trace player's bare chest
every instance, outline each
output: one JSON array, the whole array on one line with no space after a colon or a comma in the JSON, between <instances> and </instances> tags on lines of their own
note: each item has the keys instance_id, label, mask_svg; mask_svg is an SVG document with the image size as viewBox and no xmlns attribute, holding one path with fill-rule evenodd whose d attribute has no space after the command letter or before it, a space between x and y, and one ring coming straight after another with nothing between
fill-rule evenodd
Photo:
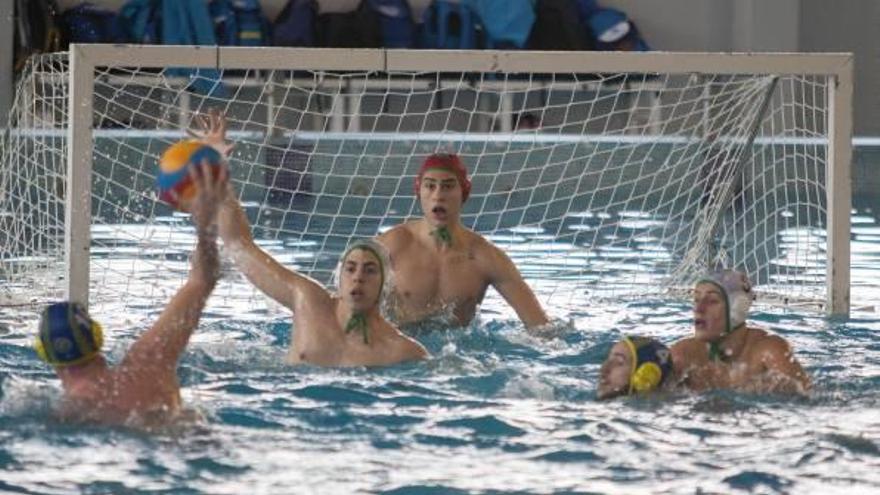
<instances>
[{"instance_id":1,"label":"player's bare chest","mask_svg":"<svg viewBox=\"0 0 880 495\"><path fill-rule=\"evenodd\" d=\"M449 250L451 251L413 253L409 256L404 257L399 263L395 263L395 281L398 288L404 288L412 292L423 293L445 293L451 291L458 293L464 292L479 291L485 283L485 274L475 254L468 250Z\"/></svg>"}]
</instances>

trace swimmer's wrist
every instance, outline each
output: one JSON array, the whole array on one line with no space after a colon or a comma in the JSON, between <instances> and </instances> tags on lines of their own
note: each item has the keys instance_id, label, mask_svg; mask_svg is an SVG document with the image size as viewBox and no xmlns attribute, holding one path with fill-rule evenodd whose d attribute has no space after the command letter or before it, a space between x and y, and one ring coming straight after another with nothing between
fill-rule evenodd
<instances>
[{"instance_id":1,"label":"swimmer's wrist","mask_svg":"<svg viewBox=\"0 0 880 495\"><path fill-rule=\"evenodd\" d=\"M219 251L216 242L208 242L200 238L193 256L191 274L195 278L210 281L211 286L219 279L220 273Z\"/></svg>"}]
</instances>

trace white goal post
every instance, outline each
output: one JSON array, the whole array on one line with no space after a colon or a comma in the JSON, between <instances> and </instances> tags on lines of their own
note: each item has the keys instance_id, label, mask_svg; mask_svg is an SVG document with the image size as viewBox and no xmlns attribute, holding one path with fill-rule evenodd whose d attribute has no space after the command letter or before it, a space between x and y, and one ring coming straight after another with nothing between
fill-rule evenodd
<instances>
[{"instance_id":1,"label":"white goal post","mask_svg":"<svg viewBox=\"0 0 880 495\"><path fill-rule=\"evenodd\" d=\"M86 302L100 297L110 283L95 279L119 272L127 283L141 276L104 259L105 250L122 245L157 272L181 262L173 256L157 253L157 227L174 223L175 216L155 199L150 183L161 148L184 136L195 114L219 107L229 115L233 140L243 143L232 160L233 180L263 241L289 247L289 263L322 279L329 257L354 236L372 235L418 213L410 182L424 156L437 150L461 153L474 179L474 192L464 211L465 224L503 246L546 302L566 296L562 306L594 297L639 298L685 287L712 264L723 263L748 271L760 290L791 304L810 300L834 315L849 313L852 105L853 58L851 54L751 54L377 50L103 45L71 45L70 52L34 62L17 87L16 103L0 152L0 226L7 230L0 252L0 278L21 290L51 286L48 279L21 281L37 273L24 268L32 259L53 260L63 253L63 297ZM45 162L22 164L24 154L65 155L63 205L51 206L60 186L43 179ZM125 225L105 247L101 238L116 225ZM144 290L115 285L115 298ZM521 123L527 113L533 119L528 128ZM212 94L200 94L196 80Z\"/></svg>"}]
</instances>

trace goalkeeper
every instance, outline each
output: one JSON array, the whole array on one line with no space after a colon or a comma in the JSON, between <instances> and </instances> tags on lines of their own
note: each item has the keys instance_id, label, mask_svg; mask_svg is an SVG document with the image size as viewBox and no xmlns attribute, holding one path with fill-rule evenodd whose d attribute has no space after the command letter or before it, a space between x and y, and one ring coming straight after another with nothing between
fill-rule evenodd
<instances>
[{"instance_id":1,"label":"goalkeeper","mask_svg":"<svg viewBox=\"0 0 880 495\"><path fill-rule=\"evenodd\" d=\"M394 227L378 237L378 241L387 248L396 282L393 297L394 318L401 326L427 321L440 321L448 324L466 326L472 320L489 286L494 287L515 311L527 329L538 329L548 323L548 317L535 296L509 257L485 238L462 225L460 218L463 203L468 199L471 187L466 168L456 154L432 154L424 161L415 180L415 190L421 205L423 217Z\"/></svg>"}]
</instances>

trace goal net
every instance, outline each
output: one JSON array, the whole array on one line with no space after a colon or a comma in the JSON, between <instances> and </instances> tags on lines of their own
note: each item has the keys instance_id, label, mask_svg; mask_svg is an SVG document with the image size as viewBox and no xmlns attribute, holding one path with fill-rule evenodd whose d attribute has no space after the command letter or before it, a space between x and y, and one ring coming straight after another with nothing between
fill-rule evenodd
<instances>
[{"instance_id":1,"label":"goal net","mask_svg":"<svg viewBox=\"0 0 880 495\"><path fill-rule=\"evenodd\" d=\"M412 182L422 160L433 151L459 153L473 178L473 191L463 210L463 223L504 248L546 305L564 310L602 299L635 300L687 289L704 270L720 265L746 270L764 300L816 305L838 313L848 311L848 265L851 60L847 55L782 55L477 52L115 46L78 46L65 53L34 57L17 82L14 108L0 143L0 297L9 305L69 296L98 305L155 307L180 285L194 240L191 223L156 199L157 156L191 127L195 116L215 108L225 112L236 147L230 162L234 185L263 248L291 267L326 282L340 252L353 238L373 236L420 213ZM241 286L219 285L215 304L240 305Z\"/></svg>"}]
</instances>

